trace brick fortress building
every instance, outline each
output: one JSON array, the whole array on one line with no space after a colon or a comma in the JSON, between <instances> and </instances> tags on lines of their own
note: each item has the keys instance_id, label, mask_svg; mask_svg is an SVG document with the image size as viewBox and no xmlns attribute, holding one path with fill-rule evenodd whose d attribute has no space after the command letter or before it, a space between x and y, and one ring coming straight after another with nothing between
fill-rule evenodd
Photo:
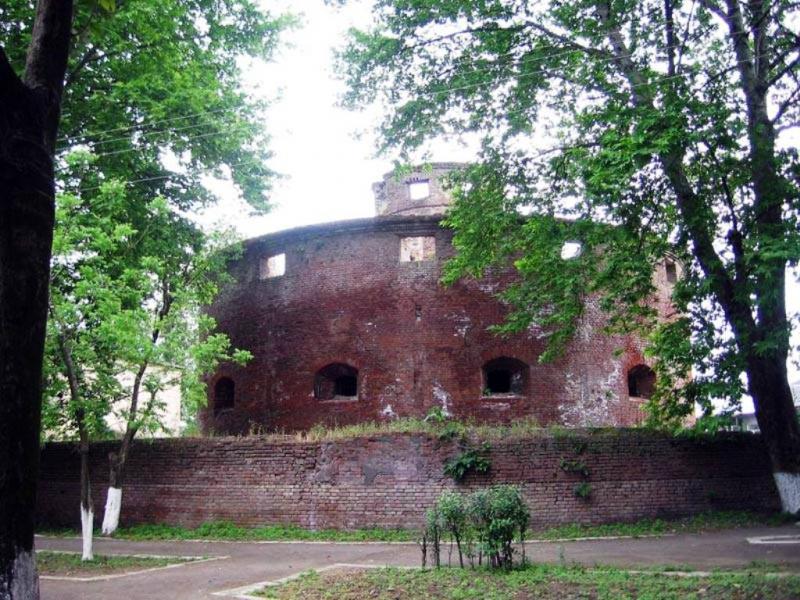
<instances>
[{"instance_id":1,"label":"brick fortress building","mask_svg":"<svg viewBox=\"0 0 800 600\"><path fill-rule=\"evenodd\" d=\"M374 186L377 217L314 225L266 235L245 242L243 256L230 267L236 283L226 288L209 311L236 347L248 349L254 357L244 368L225 364L208 381L208 405L201 417L205 430L220 433L244 433L254 429L271 431L308 429L315 424L339 425L407 416L424 417L433 406L462 419L497 422L533 416L539 423L572 426L633 425L642 419L641 405L653 388L654 375L642 356L642 341L634 337L608 337L602 333L603 315L590 301L577 333L560 360L542 365L538 361L546 343L539 329L501 338L486 329L502 321L507 309L494 297L503 280L462 281L448 288L440 284L443 263L453 254L452 232L439 224L450 199L439 178L455 165L439 164L399 179L392 173ZM677 265L667 260L655 273L658 306L667 308L670 287L677 277Z\"/></svg>"}]
</instances>

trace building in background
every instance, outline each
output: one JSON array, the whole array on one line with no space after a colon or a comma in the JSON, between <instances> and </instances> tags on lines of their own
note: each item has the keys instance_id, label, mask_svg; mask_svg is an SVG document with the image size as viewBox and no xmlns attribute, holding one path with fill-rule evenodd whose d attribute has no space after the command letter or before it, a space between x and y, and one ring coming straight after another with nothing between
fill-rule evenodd
<instances>
[{"instance_id":1,"label":"building in background","mask_svg":"<svg viewBox=\"0 0 800 600\"><path fill-rule=\"evenodd\" d=\"M224 365L208 380L208 405L201 417L206 432L241 433L253 430L286 431L307 429L318 423L340 425L410 416L423 417L434 407L459 418L487 422L503 422L528 417L545 424L572 426L634 425L642 420L641 404L652 394L655 376L643 355L643 341L634 335L609 337L603 333L604 316L595 302L589 299L575 337L560 360L539 364L547 333L537 328L502 338L487 329L503 321L508 310L495 295L515 274L501 271L479 281L465 280L444 288L440 283L443 263L453 255L452 232L439 222L452 199L441 178L457 164L438 164L398 177L392 172L374 186L377 217L307 226L245 241L243 257L230 267L236 283L224 290L209 311L234 346L250 350L254 357L246 366ZM667 316L671 288L681 271L676 263L667 259L655 273L657 308Z\"/></svg>"},{"instance_id":2,"label":"building in background","mask_svg":"<svg viewBox=\"0 0 800 600\"><path fill-rule=\"evenodd\" d=\"M733 429L757 433L760 432L756 417L754 412L747 412L734 415L734 424ZM790 384L794 405L797 413L800 415L800 380Z\"/></svg>"}]
</instances>

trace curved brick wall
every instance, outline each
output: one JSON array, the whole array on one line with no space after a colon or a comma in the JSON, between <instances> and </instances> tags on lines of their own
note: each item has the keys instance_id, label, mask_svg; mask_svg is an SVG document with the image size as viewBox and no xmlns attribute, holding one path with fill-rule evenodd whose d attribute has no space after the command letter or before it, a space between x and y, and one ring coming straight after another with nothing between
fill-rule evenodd
<instances>
[{"instance_id":1,"label":"curved brick wall","mask_svg":"<svg viewBox=\"0 0 800 600\"><path fill-rule=\"evenodd\" d=\"M559 423L571 426L631 425L641 420L640 399L629 397L626 376L629 368L643 361L640 342L632 337L607 338L600 330L604 320L598 309L590 302L579 331L562 359L545 365L537 362L545 344L541 331L535 330L503 339L487 331L487 327L502 321L506 308L493 297L503 278L463 282L446 289L439 284L444 260L452 254L452 232L440 227L438 216L392 216L305 227L247 241L244 256L231 268L236 281L209 310L236 346L250 350L255 358L244 368L225 366L209 380L209 409L201 416L206 430L222 433L306 429L318 422L342 424L401 416L424 416L432 406L441 406L458 417L489 421L505 421L531 415L542 424ZM525 362L530 368L522 394L485 397L482 365L502 355ZM358 398L315 396L315 374L329 363L344 363L358 371ZM435 249L434 260L401 262L402 239L410 237L434 238L436 242L426 242L426 252ZM235 382L233 409L215 409L214 389L221 376ZM266 278L269 257L285 254L285 274Z\"/></svg>"},{"instance_id":2,"label":"curved brick wall","mask_svg":"<svg viewBox=\"0 0 800 600\"><path fill-rule=\"evenodd\" d=\"M424 511L444 489L471 489L495 483L519 484L531 509L534 526L571 522L594 523L691 514L710 509L776 510L780 508L765 449L758 435L730 434L703 440L676 439L641 431L622 430L595 434L577 433L492 441L490 473L470 476L459 486L443 475L443 463L461 452L456 443L421 435L387 435L324 443L281 442L257 436L238 438L155 440L135 443L129 462L121 518L123 524L148 522L194 526L211 520L229 520L245 525L292 523L309 528L420 527ZM39 522L57 526L79 524L79 459L74 444L52 443L43 448L38 499ZM92 449L93 495L97 520L102 519L110 444L95 444ZM592 494L587 502L576 497L573 490L582 477L562 470L562 460L577 460L588 468Z\"/></svg>"}]
</instances>

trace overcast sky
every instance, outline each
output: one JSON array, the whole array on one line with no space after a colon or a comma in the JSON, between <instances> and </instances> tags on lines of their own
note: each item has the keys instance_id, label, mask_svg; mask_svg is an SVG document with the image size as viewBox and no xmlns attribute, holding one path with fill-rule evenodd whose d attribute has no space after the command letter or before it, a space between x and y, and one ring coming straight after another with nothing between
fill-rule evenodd
<instances>
[{"instance_id":1,"label":"overcast sky","mask_svg":"<svg viewBox=\"0 0 800 600\"><path fill-rule=\"evenodd\" d=\"M377 122L378 112L351 112L335 106L344 86L334 75L333 52L344 43L348 27L366 27L370 19L369 1L349 2L343 9L326 6L323 0L262 0L273 13L302 10L300 27L285 36L286 44L270 64L256 64L248 69L246 79L249 90L263 98L275 100L265 116L272 137L271 148L275 155L270 166L284 176L275 186L272 197L274 208L266 217L251 217L227 182L209 182L209 186L224 199L219 205L199 217L205 225L232 226L244 237L251 237L274 231L314 223L373 216L374 210L371 184L393 168L389 158L375 158L375 141L370 132ZM456 142L439 141L428 148L432 161L470 161L475 152ZM800 307L800 286L792 280L787 291L790 311L795 314ZM800 380L800 371L794 363L790 367L790 381Z\"/></svg>"},{"instance_id":2,"label":"overcast sky","mask_svg":"<svg viewBox=\"0 0 800 600\"><path fill-rule=\"evenodd\" d=\"M263 0L272 13L301 10L301 27L284 35L286 45L271 64L258 64L248 71L246 79L250 90L266 100L279 96L266 113L268 131L272 137L271 148L275 155L269 165L285 177L275 184L272 199L275 208L265 217L250 217L227 183L213 183L209 186L225 199L220 206L207 212L201 219L206 224L231 225L246 237L312 223L373 216L374 209L371 185L392 169L391 159L375 159L375 140L370 132L378 120L378 112L353 112L335 106L345 85L334 76L333 51L343 44L349 27L368 25L370 17L369 2L350 2L343 9L326 6L322 0L305 0L301 2ZM439 161L461 161L473 158L474 154L459 144L438 142L432 159Z\"/></svg>"}]
</instances>

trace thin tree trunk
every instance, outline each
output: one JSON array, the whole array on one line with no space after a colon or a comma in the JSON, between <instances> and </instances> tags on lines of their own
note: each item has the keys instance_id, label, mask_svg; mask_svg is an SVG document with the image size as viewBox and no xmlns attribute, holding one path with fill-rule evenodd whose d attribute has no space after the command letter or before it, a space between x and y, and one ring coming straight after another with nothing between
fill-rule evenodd
<instances>
[{"instance_id":1,"label":"thin tree trunk","mask_svg":"<svg viewBox=\"0 0 800 600\"><path fill-rule=\"evenodd\" d=\"M82 538L82 561L94 560L92 549L93 541L93 524L94 520L93 505L91 495L91 489L89 459L89 452L90 448L87 434L83 425L79 425L80 432L80 458L81 464L80 487L80 506Z\"/></svg>"},{"instance_id":2,"label":"thin tree trunk","mask_svg":"<svg viewBox=\"0 0 800 600\"><path fill-rule=\"evenodd\" d=\"M102 527L102 535L112 535L118 527L122 501L123 485L126 465L133 439L138 431L138 406L142 383L150 363L147 357L141 364L135 376L131 394L131 402L127 418L126 431L121 442L118 453L111 452L109 456L110 468L109 483ZM163 288L163 303L156 316L157 324L152 333L151 340L153 345L157 344L160 334L160 324L169 313L173 299L169 289L165 281ZM145 412L147 412L155 400L155 395L152 395Z\"/></svg>"},{"instance_id":3,"label":"thin tree trunk","mask_svg":"<svg viewBox=\"0 0 800 600\"><path fill-rule=\"evenodd\" d=\"M119 451L109 453L110 470L109 477L109 483L102 527L102 535L112 535L118 527L122 500L122 490L126 464L132 442L138 430L137 422L138 414L138 404L141 386L148 365L146 361L140 367L136 374L131 394L131 403L128 415L126 430L121 441Z\"/></svg>"},{"instance_id":4,"label":"thin tree trunk","mask_svg":"<svg viewBox=\"0 0 800 600\"><path fill-rule=\"evenodd\" d=\"M18 77L0 46L0 600L35 600L39 597L34 548L34 516L38 468L42 367L47 309L49 269L54 218L54 148L60 114L61 94L68 56L73 0L39 0L23 77Z\"/></svg>"},{"instance_id":5,"label":"thin tree trunk","mask_svg":"<svg viewBox=\"0 0 800 600\"><path fill-rule=\"evenodd\" d=\"M74 361L66 331L62 327L55 313L50 311L53 326L57 329L58 346L64 365L70 393L71 403L77 408L75 420L79 435L79 450L81 467L80 476L80 505L82 540L82 560L92 560L93 514L93 505L91 497L91 485L89 465L89 453L90 449L89 436L86 426L84 409L81 405L81 391L78 372Z\"/></svg>"}]
</instances>

